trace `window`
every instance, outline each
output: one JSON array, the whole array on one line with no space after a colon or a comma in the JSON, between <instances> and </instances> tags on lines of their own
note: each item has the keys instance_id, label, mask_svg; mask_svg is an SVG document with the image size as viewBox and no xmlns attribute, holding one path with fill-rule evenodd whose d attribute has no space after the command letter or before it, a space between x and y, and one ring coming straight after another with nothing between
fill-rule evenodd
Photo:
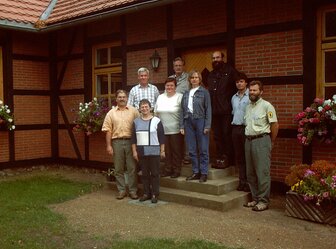
<instances>
[{"instance_id":1,"label":"window","mask_svg":"<svg viewBox=\"0 0 336 249\"><path fill-rule=\"evenodd\" d=\"M121 46L120 42L111 42L113 43L98 45L93 48L93 96L106 99L108 102L110 107L115 104L115 93L117 90L122 88L122 65Z\"/></svg>"},{"instance_id":2,"label":"window","mask_svg":"<svg viewBox=\"0 0 336 249\"><path fill-rule=\"evenodd\" d=\"M318 27L317 31L318 35L317 46L317 96L324 98L331 98L336 92L336 5L325 7L319 11L318 16Z\"/></svg>"},{"instance_id":3,"label":"window","mask_svg":"<svg viewBox=\"0 0 336 249\"><path fill-rule=\"evenodd\" d=\"M4 100L3 85L3 70L2 55L2 47L0 47L0 99L3 100Z\"/></svg>"}]
</instances>

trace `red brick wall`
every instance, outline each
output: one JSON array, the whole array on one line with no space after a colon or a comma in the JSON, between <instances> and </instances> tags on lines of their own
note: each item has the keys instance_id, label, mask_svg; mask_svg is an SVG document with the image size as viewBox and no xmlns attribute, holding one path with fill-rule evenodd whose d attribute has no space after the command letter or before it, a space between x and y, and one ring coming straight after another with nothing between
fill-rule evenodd
<instances>
[{"instance_id":1,"label":"red brick wall","mask_svg":"<svg viewBox=\"0 0 336 249\"><path fill-rule=\"evenodd\" d=\"M84 87L84 67L82 58L77 60L72 60L68 62L64 77L61 85L61 89L79 89ZM58 72L60 72L63 66L63 63L59 62L61 63L58 63Z\"/></svg>"},{"instance_id":2,"label":"red brick wall","mask_svg":"<svg viewBox=\"0 0 336 249\"><path fill-rule=\"evenodd\" d=\"M291 21L298 20L302 20L302 0L284 0L280 1L266 0L255 0L251 1L241 0L237 0L235 3L236 25L236 29L242 28L260 25L278 23Z\"/></svg>"},{"instance_id":3,"label":"red brick wall","mask_svg":"<svg viewBox=\"0 0 336 249\"><path fill-rule=\"evenodd\" d=\"M49 90L49 64L46 62L41 62L22 60L13 60L13 85L14 89L35 90Z\"/></svg>"},{"instance_id":4,"label":"red brick wall","mask_svg":"<svg viewBox=\"0 0 336 249\"><path fill-rule=\"evenodd\" d=\"M207 1L199 0L190 0L188 1L184 1L173 5L173 35L174 39L190 37L204 35L212 34L226 31L226 1L220 0Z\"/></svg>"},{"instance_id":5,"label":"red brick wall","mask_svg":"<svg viewBox=\"0 0 336 249\"><path fill-rule=\"evenodd\" d=\"M336 147L335 143L327 145L328 144L321 143L317 141L313 141L313 161L320 160L325 160L329 161L333 163L336 163Z\"/></svg>"},{"instance_id":6,"label":"red brick wall","mask_svg":"<svg viewBox=\"0 0 336 249\"><path fill-rule=\"evenodd\" d=\"M113 18L105 19L87 24L87 35L90 37L95 36L99 36L108 35L112 33L120 32L120 19L119 17L115 17Z\"/></svg>"},{"instance_id":7,"label":"red brick wall","mask_svg":"<svg viewBox=\"0 0 336 249\"><path fill-rule=\"evenodd\" d=\"M9 160L9 146L8 132L4 131L0 131L0 162L8 162Z\"/></svg>"},{"instance_id":8,"label":"red brick wall","mask_svg":"<svg viewBox=\"0 0 336 249\"><path fill-rule=\"evenodd\" d=\"M69 135L67 130L60 130L58 131L59 145L59 156L65 158L72 158L77 159L77 157L73 146ZM85 153L84 154L85 149L84 142L84 133L80 132L74 132L75 138L76 141L79 148L80 153L82 157L82 159L84 159Z\"/></svg>"},{"instance_id":9,"label":"red brick wall","mask_svg":"<svg viewBox=\"0 0 336 249\"><path fill-rule=\"evenodd\" d=\"M13 32L13 53L16 54L34 55L41 56L47 56L49 52L48 45L49 41L48 40L48 34L26 33L28 32Z\"/></svg>"},{"instance_id":10,"label":"red brick wall","mask_svg":"<svg viewBox=\"0 0 336 249\"><path fill-rule=\"evenodd\" d=\"M271 172L272 180L284 182L284 178L289 172L290 167L294 164L302 162L302 146L297 143L296 139L286 138L277 138L273 150L272 148Z\"/></svg>"},{"instance_id":11,"label":"red brick wall","mask_svg":"<svg viewBox=\"0 0 336 249\"><path fill-rule=\"evenodd\" d=\"M141 51L129 52L127 55L127 85L133 85L138 83L138 79L137 70L141 67L147 67L150 71L150 82L157 83L163 83L168 75L167 60L167 48L156 48L161 58L159 69L155 73L151 68L149 57L153 55L155 48Z\"/></svg>"},{"instance_id":12,"label":"red brick wall","mask_svg":"<svg viewBox=\"0 0 336 249\"><path fill-rule=\"evenodd\" d=\"M50 124L50 100L49 96L39 96L19 95L15 95L14 98L14 120L16 125L35 124Z\"/></svg>"},{"instance_id":13,"label":"red brick wall","mask_svg":"<svg viewBox=\"0 0 336 249\"><path fill-rule=\"evenodd\" d=\"M61 102L63 106L65 112L69 122L71 124L74 122L77 117L78 107L79 109L79 103L84 103L84 99L83 95L67 95L65 96L60 96ZM59 124L65 124L64 119L59 109L58 114L58 120Z\"/></svg>"},{"instance_id":14,"label":"red brick wall","mask_svg":"<svg viewBox=\"0 0 336 249\"><path fill-rule=\"evenodd\" d=\"M72 39L74 33L74 29L70 28L64 30L62 30L58 32L57 48L57 52L58 56L63 56L67 55L69 48L70 42ZM71 52L72 54L81 53L83 52L83 32L82 28L78 27L77 28L77 32L75 40L74 46Z\"/></svg>"},{"instance_id":15,"label":"red brick wall","mask_svg":"<svg viewBox=\"0 0 336 249\"><path fill-rule=\"evenodd\" d=\"M97 132L99 133L95 133L89 136L89 142L90 146L89 153L89 160L105 162L111 162L112 164L112 158L111 156L107 154L105 144L105 133L103 132Z\"/></svg>"},{"instance_id":16,"label":"red brick wall","mask_svg":"<svg viewBox=\"0 0 336 249\"><path fill-rule=\"evenodd\" d=\"M51 157L51 139L50 130L44 129L46 130L41 130L19 131L15 131L15 160L22 160L42 158L46 158Z\"/></svg>"},{"instance_id":17,"label":"red brick wall","mask_svg":"<svg viewBox=\"0 0 336 249\"><path fill-rule=\"evenodd\" d=\"M274 33L237 38L236 41L236 68L245 72L250 77L261 77L278 76L297 75L301 75L303 71L302 60L303 53L302 50L302 31L300 30L293 31Z\"/></svg>"},{"instance_id":18,"label":"red brick wall","mask_svg":"<svg viewBox=\"0 0 336 249\"><path fill-rule=\"evenodd\" d=\"M157 8L133 13L126 16L126 22L127 44L134 44L165 39L167 38L166 33L167 35L166 26L166 11L164 7L160 7L162 8Z\"/></svg>"},{"instance_id":19,"label":"red brick wall","mask_svg":"<svg viewBox=\"0 0 336 249\"><path fill-rule=\"evenodd\" d=\"M303 91L303 85L299 84L291 85L265 85L264 87L263 98L268 101L272 103L276 110L277 115L279 124L281 129L296 129L297 125L294 120L294 115L302 111Z\"/></svg>"}]
</instances>

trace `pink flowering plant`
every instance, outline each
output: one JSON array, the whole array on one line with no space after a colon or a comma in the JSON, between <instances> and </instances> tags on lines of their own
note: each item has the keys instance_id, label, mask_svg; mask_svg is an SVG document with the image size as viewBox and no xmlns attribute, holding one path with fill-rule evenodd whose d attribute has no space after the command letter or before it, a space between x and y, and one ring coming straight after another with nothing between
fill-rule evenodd
<instances>
[{"instance_id":1,"label":"pink flowering plant","mask_svg":"<svg viewBox=\"0 0 336 249\"><path fill-rule=\"evenodd\" d=\"M3 124L5 124L7 129L10 130L10 131L15 129L14 120L13 115L10 109L6 104L5 106L2 100L0 100L0 125Z\"/></svg>"},{"instance_id":2,"label":"pink flowering plant","mask_svg":"<svg viewBox=\"0 0 336 249\"><path fill-rule=\"evenodd\" d=\"M100 99L94 98L93 100L87 103L80 103L79 106L77 119L74 121L75 125L73 129L75 131L81 131L85 132L85 134L89 136L90 135L101 130L104 120L104 119L106 115L109 110L108 106L105 100L104 99Z\"/></svg>"},{"instance_id":3,"label":"pink flowering plant","mask_svg":"<svg viewBox=\"0 0 336 249\"><path fill-rule=\"evenodd\" d=\"M299 113L295 116L295 120L298 124L298 132L297 137L299 142L303 145L308 145L313 141L313 137L317 137L319 140L329 144L336 141L336 94L332 98L327 100L316 98L312 104L303 111Z\"/></svg>"},{"instance_id":4,"label":"pink flowering plant","mask_svg":"<svg viewBox=\"0 0 336 249\"><path fill-rule=\"evenodd\" d=\"M302 195L305 201L315 201L317 206L326 201L336 201L336 165L328 162L324 160L318 160L311 165L303 164L295 165L291 167L291 172L286 178L286 183L290 186L292 191Z\"/></svg>"}]
</instances>

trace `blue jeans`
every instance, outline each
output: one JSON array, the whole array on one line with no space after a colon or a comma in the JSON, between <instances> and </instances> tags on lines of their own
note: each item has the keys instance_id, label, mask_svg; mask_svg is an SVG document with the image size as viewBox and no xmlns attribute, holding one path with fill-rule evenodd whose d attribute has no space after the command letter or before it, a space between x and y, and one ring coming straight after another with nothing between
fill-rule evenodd
<instances>
[{"instance_id":1,"label":"blue jeans","mask_svg":"<svg viewBox=\"0 0 336 249\"><path fill-rule=\"evenodd\" d=\"M185 120L185 135L189 150L189 154L192 164L192 169L193 173L198 174L200 173L206 175L208 174L209 152L209 134L204 134L205 119L194 119L190 117Z\"/></svg>"}]
</instances>

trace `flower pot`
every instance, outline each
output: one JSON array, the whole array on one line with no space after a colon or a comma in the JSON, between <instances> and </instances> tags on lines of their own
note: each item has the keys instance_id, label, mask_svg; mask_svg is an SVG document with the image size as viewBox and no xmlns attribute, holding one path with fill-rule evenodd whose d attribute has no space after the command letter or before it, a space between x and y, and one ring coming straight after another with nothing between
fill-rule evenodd
<instances>
[{"instance_id":1,"label":"flower pot","mask_svg":"<svg viewBox=\"0 0 336 249\"><path fill-rule=\"evenodd\" d=\"M290 191L286 193L286 215L297 218L311 221L326 224L332 225L336 226L336 200L330 201L323 201L320 205L316 205L316 201L313 200L307 201L304 200L303 196L295 192Z\"/></svg>"}]
</instances>

